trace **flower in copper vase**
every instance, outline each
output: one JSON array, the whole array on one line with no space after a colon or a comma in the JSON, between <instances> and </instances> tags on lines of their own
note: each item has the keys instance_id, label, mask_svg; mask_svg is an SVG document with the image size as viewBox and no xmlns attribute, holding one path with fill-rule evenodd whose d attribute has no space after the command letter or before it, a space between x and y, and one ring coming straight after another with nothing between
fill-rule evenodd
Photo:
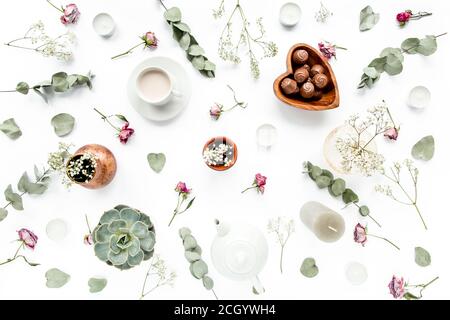
<instances>
[{"instance_id":1,"label":"flower in copper vase","mask_svg":"<svg viewBox=\"0 0 450 320\"><path fill-rule=\"evenodd\" d=\"M262 175L259 173L258 172L255 176L254 180L252 185L241 192L242 193L243 193L251 189L256 189L258 193L264 194L267 177Z\"/></svg>"},{"instance_id":2,"label":"flower in copper vase","mask_svg":"<svg viewBox=\"0 0 450 320\"><path fill-rule=\"evenodd\" d=\"M354 240L357 244L358 243L362 244L363 247L367 241L367 237L366 228L359 223L355 226L354 233Z\"/></svg>"},{"instance_id":3,"label":"flower in copper vase","mask_svg":"<svg viewBox=\"0 0 450 320\"><path fill-rule=\"evenodd\" d=\"M399 131L400 130L395 127L394 127L387 129L384 134L384 137L388 138L387 139L396 141L398 137Z\"/></svg>"},{"instance_id":4,"label":"flower in copper vase","mask_svg":"<svg viewBox=\"0 0 450 320\"><path fill-rule=\"evenodd\" d=\"M336 57L336 49L348 50L346 48L339 46L338 46L327 41L324 42L319 42L318 45L319 50L325 58L329 59L328 60L334 57L335 59Z\"/></svg>"},{"instance_id":5,"label":"flower in copper vase","mask_svg":"<svg viewBox=\"0 0 450 320\"><path fill-rule=\"evenodd\" d=\"M144 46L144 50L146 48L153 49L157 48L159 40L156 37L154 33L149 31L150 32L147 32L139 38L141 39L141 42L136 45L132 47L127 51L117 55L114 56L110 59L115 59L130 54L136 48L142 46Z\"/></svg>"},{"instance_id":6,"label":"flower in copper vase","mask_svg":"<svg viewBox=\"0 0 450 320\"><path fill-rule=\"evenodd\" d=\"M422 12L414 13L410 10L406 10L402 12L401 12L396 15L396 19L399 25L399 26L403 27L405 25L411 20L417 20L422 18L423 17L427 16L432 15L432 13L426 12Z\"/></svg>"},{"instance_id":7,"label":"flower in copper vase","mask_svg":"<svg viewBox=\"0 0 450 320\"><path fill-rule=\"evenodd\" d=\"M119 136L118 134L119 139L122 144L126 144L127 143L129 138L133 135L135 130L131 128L129 128L129 124L130 123L126 122L119 133Z\"/></svg>"},{"instance_id":8,"label":"flower in copper vase","mask_svg":"<svg viewBox=\"0 0 450 320\"><path fill-rule=\"evenodd\" d=\"M214 103L212 107L210 109L210 115L214 120L218 120L222 113L223 106L217 103Z\"/></svg>"},{"instance_id":9,"label":"flower in copper vase","mask_svg":"<svg viewBox=\"0 0 450 320\"><path fill-rule=\"evenodd\" d=\"M129 127L129 123L126 117L122 115L118 114L111 115L107 116L102 113L98 109L94 108L94 112L95 110L99 115L100 113L101 118L117 131L117 136L122 144L126 144L131 136L133 135L135 131L134 129ZM113 124L109 119L113 117L123 122L124 123L122 127L119 127Z\"/></svg>"},{"instance_id":10,"label":"flower in copper vase","mask_svg":"<svg viewBox=\"0 0 450 320\"><path fill-rule=\"evenodd\" d=\"M18 230L19 241L22 241L25 247L30 248L28 249L34 250L38 240L38 237L31 231L25 228L21 228L23 229Z\"/></svg>"},{"instance_id":11,"label":"flower in copper vase","mask_svg":"<svg viewBox=\"0 0 450 320\"><path fill-rule=\"evenodd\" d=\"M393 276L391 280L388 285L390 292L394 298L399 299L403 298L404 295L406 291L405 288L405 282L403 277L399 278L394 275Z\"/></svg>"},{"instance_id":12,"label":"flower in copper vase","mask_svg":"<svg viewBox=\"0 0 450 320\"><path fill-rule=\"evenodd\" d=\"M181 214L187 211L192 205L195 199L195 197L192 198L187 204L184 209L181 209L183 205L188 199L192 191L192 189L188 188L185 182L179 181L181 182L178 182L174 190L178 193L178 199L176 208L174 209L172 217L168 225L170 227L176 216Z\"/></svg>"}]
</instances>

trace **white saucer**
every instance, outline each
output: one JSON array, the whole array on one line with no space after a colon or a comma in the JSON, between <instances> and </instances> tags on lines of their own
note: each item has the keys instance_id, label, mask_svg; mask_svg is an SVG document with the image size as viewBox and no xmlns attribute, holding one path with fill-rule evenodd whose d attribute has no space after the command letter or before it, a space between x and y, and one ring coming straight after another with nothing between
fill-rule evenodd
<instances>
[{"instance_id":1,"label":"white saucer","mask_svg":"<svg viewBox=\"0 0 450 320\"><path fill-rule=\"evenodd\" d=\"M152 57L143 61L136 66L130 76L127 85L127 93L130 103L141 116L154 121L166 121L175 117L186 107L190 100L191 94L191 84L188 75L184 69L179 63L168 57ZM159 67L166 70L170 74L173 79L175 90L181 93L181 97L173 97L167 104L160 106L152 105L142 100L137 94L135 85L137 77L142 69L152 67L152 66Z\"/></svg>"}]
</instances>

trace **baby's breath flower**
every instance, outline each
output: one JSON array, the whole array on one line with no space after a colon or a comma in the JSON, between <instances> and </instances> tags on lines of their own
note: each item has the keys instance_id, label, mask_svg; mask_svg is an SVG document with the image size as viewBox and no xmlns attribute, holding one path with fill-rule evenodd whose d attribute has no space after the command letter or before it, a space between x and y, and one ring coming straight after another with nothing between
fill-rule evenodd
<instances>
[{"instance_id":1,"label":"baby's breath flower","mask_svg":"<svg viewBox=\"0 0 450 320\"><path fill-rule=\"evenodd\" d=\"M295 225L294 220L286 217L277 217L279 218L269 220L267 228L269 233L274 233L276 236L279 243L281 247L280 262L280 270L283 274L283 261L284 249L287 242L291 235L291 234L295 232Z\"/></svg>"},{"instance_id":2,"label":"baby's breath flower","mask_svg":"<svg viewBox=\"0 0 450 320\"><path fill-rule=\"evenodd\" d=\"M176 277L176 273L168 268L165 261L158 255L152 257L151 263L146 275L142 289L140 299L143 299L144 297L158 288L167 285L173 287ZM150 278L154 278L156 283L154 287L146 291L147 282Z\"/></svg>"}]
</instances>

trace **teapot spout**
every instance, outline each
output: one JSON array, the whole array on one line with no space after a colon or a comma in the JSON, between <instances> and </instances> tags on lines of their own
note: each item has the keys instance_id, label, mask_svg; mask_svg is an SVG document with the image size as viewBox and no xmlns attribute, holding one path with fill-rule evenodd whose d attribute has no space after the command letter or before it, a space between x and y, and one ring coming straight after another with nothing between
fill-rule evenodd
<instances>
[{"instance_id":1,"label":"teapot spout","mask_svg":"<svg viewBox=\"0 0 450 320\"><path fill-rule=\"evenodd\" d=\"M216 219L215 222L217 231L217 235L221 237L225 236L229 233L230 229L229 224L227 223L220 222L220 221Z\"/></svg>"}]
</instances>

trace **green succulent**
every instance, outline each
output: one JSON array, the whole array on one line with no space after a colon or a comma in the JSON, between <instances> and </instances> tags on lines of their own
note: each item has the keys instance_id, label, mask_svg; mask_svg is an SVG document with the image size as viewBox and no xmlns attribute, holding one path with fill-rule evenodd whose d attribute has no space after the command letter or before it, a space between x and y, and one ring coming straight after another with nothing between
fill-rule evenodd
<instances>
[{"instance_id":1,"label":"green succulent","mask_svg":"<svg viewBox=\"0 0 450 320\"><path fill-rule=\"evenodd\" d=\"M94 250L97 257L108 264L122 270L126 270L138 265L143 261L150 259L153 255L155 242L155 232L154 227L149 217L145 214L137 210L124 205L118 205L113 209L105 212L100 219L99 223L93 231Z\"/></svg>"}]
</instances>

